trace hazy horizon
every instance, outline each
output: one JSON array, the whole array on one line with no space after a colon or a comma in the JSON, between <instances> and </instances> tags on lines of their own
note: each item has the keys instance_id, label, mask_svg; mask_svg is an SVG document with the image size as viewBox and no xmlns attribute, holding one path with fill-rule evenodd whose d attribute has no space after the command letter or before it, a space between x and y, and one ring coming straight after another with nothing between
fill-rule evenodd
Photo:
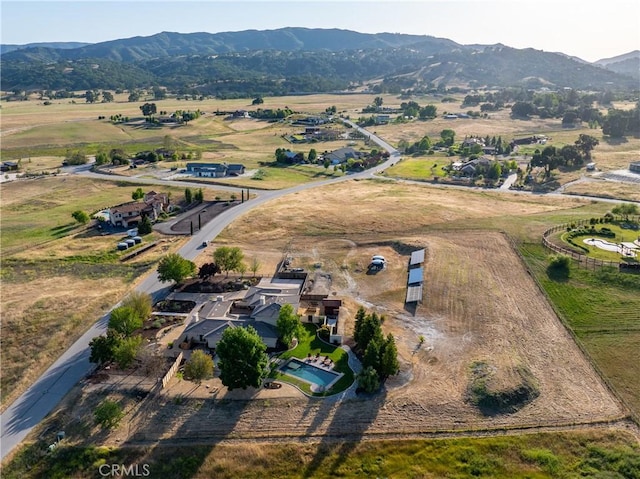
<instances>
[{"instance_id":1,"label":"hazy horizon","mask_svg":"<svg viewBox=\"0 0 640 479\"><path fill-rule=\"evenodd\" d=\"M361 1L242 1L179 2L171 0L141 0L126 2L106 2L99 0L59 1L54 0L25 1L5 1L1 3L2 24L1 43L22 45L32 43L69 42L96 43L139 36L146 37L165 31L181 33L215 33L251 30L269 30L292 27L353 30L362 33L398 33L430 36L449 39L461 44L501 44L518 49L529 48L575 56L590 62L622 55L640 49L640 2L624 0L584 3L573 0L513 0L471 1L465 0Z\"/></svg>"}]
</instances>

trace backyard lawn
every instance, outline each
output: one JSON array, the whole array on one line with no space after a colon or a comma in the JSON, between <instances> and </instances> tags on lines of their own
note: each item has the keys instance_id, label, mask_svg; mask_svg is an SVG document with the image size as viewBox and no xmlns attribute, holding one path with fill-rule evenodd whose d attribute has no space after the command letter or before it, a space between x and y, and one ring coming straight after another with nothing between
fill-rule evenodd
<instances>
[{"instance_id":1,"label":"backyard lawn","mask_svg":"<svg viewBox=\"0 0 640 479\"><path fill-rule=\"evenodd\" d=\"M450 160L442 157L432 157L428 159L424 157L418 158L406 158L389 168L384 173L385 176L419 180L430 180L434 177L444 177L445 173L442 167L449 164Z\"/></svg>"},{"instance_id":2,"label":"backyard lawn","mask_svg":"<svg viewBox=\"0 0 640 479\"><path fill-rule=\"evenodd\" d=\"M591 226L584 226L585 233L574 237L572 242L578 245L589 257L611 261L619 261L623 259L619 251L611 251L597 246L597 244L610 243L612 247L621 243L632 243L640 238L640 231L637 223L631 222L618 221L618 222L594 225L594 231L590 230ZM566 232L561 235L562 240L566 243L570 243L569 239L570 232ZM609 236L598 232L604 227L614 236ZM591 239L599 239L601 242L592 243Z\"/></svg>"}]
</instances>

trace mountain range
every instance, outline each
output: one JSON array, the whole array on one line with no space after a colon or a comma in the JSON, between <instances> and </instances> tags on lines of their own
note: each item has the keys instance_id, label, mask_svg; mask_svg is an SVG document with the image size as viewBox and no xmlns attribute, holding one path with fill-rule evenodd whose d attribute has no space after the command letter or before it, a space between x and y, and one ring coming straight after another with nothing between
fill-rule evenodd
<instances>
[{"instance_id":1,"label":"mountain range","mask_svg":"<svg viewBox=\"0 0 640 479\"><path fill-rule=\"evenodd\" d=\"M159 85L174 89L221 96L331 91L342 90L376 80L382 91L421 90L453 86L484 87L537 87L637 91L640 80L640 52L636 51L613 58L600 60L592 64L560 53L545 52L533 49L517 49L502 45L461 45L451 40L429 36L392 33L367 34L337 29L282 28L275 30L185 34L168 32L92 44L74 43L45 43L25 45L2 45L0 80L5 90L49 89L53 90L114 89L133 89Z\"/></svg>"}]
</instances>

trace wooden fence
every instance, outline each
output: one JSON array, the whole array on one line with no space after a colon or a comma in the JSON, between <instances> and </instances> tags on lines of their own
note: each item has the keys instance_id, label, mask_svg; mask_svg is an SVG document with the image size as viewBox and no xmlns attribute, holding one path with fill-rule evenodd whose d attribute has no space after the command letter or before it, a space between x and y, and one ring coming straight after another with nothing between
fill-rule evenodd
<instances>
[{"instance_id":1,"label":"wooden fence","mask_svg":"<svg viewBox=\"0 0 640 479\"><path fill-rule=\"evenodd\" d=\"M603 371L572 328L563 312L557 306L548 294L544 287L534 272L529 266L522 253L519 244L510 236L506 233L502 232L509 242L520 261L520 263L535 283L539 292L544 296L567 333L570 335L576 345L604 383L609 391L623 407L625 417L630 417L636 424L640 425L640 416L619 393L608 377Z\"/></svg>"},{"instance_id":2,"label":"wooden fence","mask_svg":"<svg viewBox=\"0 0 640 479\"><path fill-rule=\"evenodd\" d=\"M171 379L176 372L181 363L181 362L183 358L183 352L180 352L176 359L174 363L169 370L162 379L162 387L165 388L170 379Z\"/></svg>"},{"instance_id":3,"label":"wooden fence","mask_svg":"<svg viewBox=\"0 0 640 479\"><path fill-rule=\"evenodd\" d=\"M568 256L576 260L578 265L586 269L594 269L604 267L612 267L621 269L621 263L624 267L625 263L619 262L592 258L585 254L580 253L567 247L562 246L554 243L549 240L549 236L559 231L567 231L568 228L583 226L593 226L590 219L584 219L575 221L571 223L557 225L545 231L542 236L542 241L544 246L551 250ZM636 217L630 217L629 221L640 222L640 216ZM624 221L623 217L615 217L615 221Z\"/></svg>"}]
</instances>

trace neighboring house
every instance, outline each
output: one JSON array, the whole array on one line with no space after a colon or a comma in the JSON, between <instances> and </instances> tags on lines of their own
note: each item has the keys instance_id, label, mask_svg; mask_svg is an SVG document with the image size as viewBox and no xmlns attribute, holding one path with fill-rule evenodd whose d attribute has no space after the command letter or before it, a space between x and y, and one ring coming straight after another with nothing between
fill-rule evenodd
<instances>
[{"instance_id":1,"label":"neighboring house","mask_svg":"<svg viewBox=\"0 0 640 479\"><path fill-rule=\"evenodd\" d=\"M362 155L362 153L350 147L345 147L326 154L324 156L327 160L328 158L332 165L345 163L349 159L359 159Z\"/></svg>"},{"instance_id":2,"label":"neighboring house","mask_svg":"<svg viewBox=\"0 0 640 479\"><path fill-rule=\"evenodd\" d=\"M219 178L229 176L237 176L244 173L245 166L241 164L211 163L187 163L186 168L187 173L193 174L194 176L201 177Z\"/></svg>"},{"instance_id":3,"label":"neighboring house","mask_svg":"<svg viewBox=\"0 0 640 479\"><path fill-rule=\"evenodd\" d=\"M227 175L230 176L237 176L241 175L245 173L245 169L244 165L240 164L229 164L227 167Z\"/></svg>"},{"instance_id":4,"label":"neighboring house","mask_svg":"<svg viewBox=\"0 0 640 479\"><path fill-rule=\"evenodd\" d=\"M294 152L287 150L284 154L285 158L288 163L294 163L296 162L299 157L300 159L299 153Z\"/></svg>"},{"instance_id":5,"label":"neighboring house","mask_svg":"<svg viewBox=\"0 0 640 479\"><path fill-rule=\"evenodd\" d=\"M494 155L496 154L496 148L492 146L483 146L483 154Z\"/></svg>"},{"instance_id":6,"label":"neighboring house","mask_svg":"<svg viewBox=\"0 0 640 479\"><path fill-rule=\"evenodd\" d=\"M480 146L484 147L485 145L484 139L479 138L475 137L471 137L469 138L465 138L463 142L462 143L462 147L472 147L476 145L480 145Z\"/></svg>"},{"instance_id":7,"label":"neighboring house","mask_svg":"<svg viewBox=\"0 0 640 479\"><path fill-rule=\"evenodd\" d=\"M10 161L6 161L4 162L3 162L0 168L1 171L17 171L19 167L18 163L16 162Z\"/></svg>"},{"instance_id":8,"label":"neighboring house","mask_svg":"<svg viewBox=\"0 0 640 479\"><path fill-rule=\"evenodd\" d=\"M144 216L148 217L153 221L157 220L160 214L168 209L169 205L169 199L167 194L152 191L144 195L143 201L139 202L131 202L116 206L109 209L109 220L113 226L120 226L126 228L137 226Z\"/></svg>"},{"instance_id":9,"label":"neighboring house","mask_svg":"<svg viewBox=\"0 0 640 479\"><path fill-rule=\"evenodd\" d=\"M390 115L384 114L378 114L374 119L375 123L379 125L386 124L388 124L390 121Z\"/></svg>"},{"instance_id":10,"label":"neighboring house","mask_svg":"<svg viewBox=\"0 0 640 479\"><path fill-rule=\"evenodd\" d=\"M512 148L519 145L540 144L546 144L547 140L549 140L548 136L542 135L535 135L533 136L524 138L514 139L511 141L510 145Z\"/></svg>"},{"instance_id":11,"label":"neighboring house","mask_svg":"<svg viewBox=\"0 0 640 479\"><path fill-rule=\"evenodd\" d=\"M307 116L309 117L302 118L295 121L295 124L308 125L320 125L326 123L326 119L321 117L311 116Z\"/></svg>"},{"instance_id":12,"label":"neighboring house","mask_svg":"<svg viewBox=\"0 0 640 479\"><path fill-rule=\"evenodd\" d=\"M245 110L237 110L233 112L232 117L235 118L250 118L249 112Z\"/></svg>"},{"instance_id":13,"label":"neighboring house","mask_svg":"<svg viewBox=\"0 0 640 479\"><path fill-rule=\"evenodd\" d=\"M475 163L470 162L464 165L458 170L468 176L474 176L476 171L476 167Z\"/></svg>"},{"instance_id":14,"label":"neighboring house","mask_svg":"<svg viewBox=\"0 0 640 479\"><path fill-rule=\"evenodd\" d=\"M630 163L629 167L629 171L635 173L640 173L640 161L638 161Z\"/></svg>"},{"instance_id":15,"label":"neighboring house","mask_svg":"<svg viewBox=\"0 0 640 479\"><path fill-rule=\"evenodd\" d=\"M445 114L444 117L446 119L456 119L459 117L455 114Z\"/></svg>"},{"instance_id":16,"label":"neighboring house","mask_svg":"<svg viewBox=\"0 0 640 479\"><path fill-rule=\"evenodd\" d=\"M461 166L458 170L469 176L474 176L479 166L485 167L489 167L493 161L487 158L481 157L476 159L468 161Z\"/></svg>"},{"instance_id":17,"label":"neighboring house","mask_svg":"<svg viewBox=\"0 0 640 479\"><path fill-rule=\"evenodd\" d=\"M332 141L336 140L340 137L341 133L339 131L327 128L323 128L316 132L312 139L324 141Z\"/></svg>"},{"instance_id":18,"label":"neighboring house","mask_svg":"<svg viewBox=\"0 0 640 479\"><path fill-rule=\"evenodd\" d=\"M158 156L163 159L171 159L175 152L176 151L163 148L159 148L155 150L155 151Z\"/></svg>"}]
</instances>

